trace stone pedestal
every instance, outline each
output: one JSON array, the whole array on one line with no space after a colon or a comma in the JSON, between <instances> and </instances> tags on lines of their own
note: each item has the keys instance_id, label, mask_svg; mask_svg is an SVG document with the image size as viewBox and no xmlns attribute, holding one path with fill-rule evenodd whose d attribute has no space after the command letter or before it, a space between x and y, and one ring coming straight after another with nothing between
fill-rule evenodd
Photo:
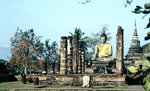
<instances>
[{"instance_id":1,"label":"stone pedestal","mask_svg":"<svg viewBox=\"0 0 150 91\"><path fill-rule=\"evenodd\" d=\"M93 61L92 63L92 67L94 71L94 73L102 73L103 74L112 73L112 69L114 68L115 62L116 61Z\"/></svg>"}]
</instances>

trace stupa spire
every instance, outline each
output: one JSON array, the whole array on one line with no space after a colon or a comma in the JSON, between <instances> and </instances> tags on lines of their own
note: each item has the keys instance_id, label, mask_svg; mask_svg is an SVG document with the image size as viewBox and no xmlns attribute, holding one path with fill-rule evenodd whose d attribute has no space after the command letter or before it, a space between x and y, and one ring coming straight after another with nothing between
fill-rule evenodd
<instances>
[{"instance_id":1,"label":"stupa spire","mask_svg":"<svg viewBox=\"0 0 150 91\"><path fill-rule=\"evenodd\" d=\"M134 31L133 37L134 36L138 36L137 32L136 21L135 19Z\"/></svg>"}]
</instances>

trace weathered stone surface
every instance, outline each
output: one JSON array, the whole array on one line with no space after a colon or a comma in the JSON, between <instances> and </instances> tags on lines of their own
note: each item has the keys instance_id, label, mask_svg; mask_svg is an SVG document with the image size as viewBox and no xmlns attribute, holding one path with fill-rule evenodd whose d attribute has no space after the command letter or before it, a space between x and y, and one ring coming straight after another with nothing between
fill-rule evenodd
<instances>
[{"instance_id":1,"label":"weathered stone surface","mask_svg":"<svg viewBox=\"0 0 150 91\"><path fill-rule=\"evenodd\" d=\"M93 61L92 63L94 64L91 66L107 66L112 67L110 66L114 65L115 61Z\"/></svg>"},{"instance_id":2,"label":"weathered stone surface","mask_svg":"<svg viewBox=\"0 0 150 91\"><path fill-rule=\"evenodd\" d=\"M73 72L74 74L78 73L78 37L75 33L74 37L74 41L73 50Z\"/></svg>"},{"instance_id":3,"label":"weathered stone surface","mask_svg":"<svg viewBox=\"0 0 150 91\"><path fill-rule=\"evenodd\" d=\"M119 74L123 74L124 61L124 57L123 59L124 55L124 37L123 33L124 35L124 31L121 26L118 26L118 29L116 37L116 65L117 73Z\"/></svg>"},{"instance_id":4,"label":"weathered stone surface","mask_svg":"<svg viewBox=\"0 0 150 91\"><path fill-rule=\"evenodd\" d=\"M133 35L130 46L129 50L126 56L126 60L129 61L140 60L141 59L142 49L140 45L140 40L138 38L137 30L136 26L136 22L135 21L134 31Z\"/></svg>"},{"instance_id":5,"label":"weathered stone surface","mask_svg":"<svg viewBox=\"0 0 150 91\"><path fill-rule=\"evenodd\" d=\"M42 74L47 74L47 62L44 61L42 67L42 71L43 69Z\"/></svg>"},{"instance_id":6,"label":"weathered stone surface","mask_svg":"<svg viewBox=\"0 0 150 91\"><path fill-rule=\"evenodd\" d=\"M82 73L85 73L85 56L83 50L81 54L82 67Z\"/></svg>"},{"instance_id":7,"label":"weathered stone surface","mask_svg":"<svg viewBox=\"0 0 150 91\"><path fill-rule=\"evenodd\" d=\"M41 77L41 75L27 75L27 78L31 77L33 78L38 77L39 79L40 84L45 84L43 83L54 85L75 85L82 86L83 82L83 76L85 76L85 74L72 74L66 75L57 74L53 75L45 75L46 79L47 80L42 80L45 79L42 75L42 78L44 79L40 79ZM90 84L91 86L100 85L105 83L107 85L125 85L125 77L127 76L116 75L108 74L110 75L106 74L104 75L92 74L86 74L91 77Z\"/></svg>"},{"instance_id":8,"label":"weathered stone surface","mask_svg":"<svg viewBox=\"0 0 150 91\"><path fill-rule=\"evenodd\" d=\"M72 62L72 57L73 53L72 55L73 50L72 41L72 36L68 36L67 43L67 74L69 74L73 73L73 72L72 65L73 67Z\"/></svg>"},{"instance_id":9,"label":"weathered stone surface","mask_svg":"<svg viewBox=\"0 0 150 91\"><path fill-rule=\"evenodd\" d=\"M83 78L83 83L82 87L90 87L90 76L87 75L83 76L82 80Z\"/></svg>"},{"instance_id":10,"label":"weathered stone surface","mask_svg":"<svg viewBox=\"0 0 150 91\"><path fill-rule=\"evenodd\" d=\"M60 74L66 74L67 72L67 68L66 70L67 66L67 37L61 37L61 55L60 68Z\"/></svg>"},{"instance_id":11,"label":"weathered stone surface","mask_svg":"<svg viewBox=\"0 0 150 91\"><path fill-rule=\"evenodd\" d=\"M50 65L50 74L54 74L55 72L55 62L51 62Z\"/></svg>"},{"instance_id":12,"label":"weathered stone surface","mask_svg":"<svg viewBox=\"0 0 150 91\"><path fill-rule=\"evenodd\" d=\"M78 59L78 74L81 74L82 72L82 64L81 53L81 49L79 47L79 50L78 54L79 52Z\"/></svg>"},{"instance_id":13,"label":"weathered stone surface","mask_svg":"<svg viewBox=\"0 0 150 91\"><path fill-rule=\"evenodd\" d=\"M60 64L57 64L57 73L56 71L57 74L60 73Z\"/></svg>"},{"instance_id":14,"label":"weathered stone surface","mask_svg":"<svg viewBox=\"0 0 150 91\"><path fill-rule=\"evenodd\" d=\"M39 80L46 80L48 78L45 76L38 76ZM35 78L35 77L34 76L34 78Z\"/></svg>"}]
</instances>

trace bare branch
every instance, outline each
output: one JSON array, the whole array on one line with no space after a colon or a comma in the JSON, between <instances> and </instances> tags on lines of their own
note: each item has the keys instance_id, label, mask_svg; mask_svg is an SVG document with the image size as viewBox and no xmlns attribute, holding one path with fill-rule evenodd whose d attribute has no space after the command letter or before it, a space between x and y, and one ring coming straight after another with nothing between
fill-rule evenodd
<instances>
[{"instance_id":1,"label":"bare branch","mask_svg":"<svg viewBox=\"0 0 150 91\"><path fill-rule=\"evenodd\" d=\"M91 2L91 0L87 0L83 2L78 2L82 4L86 4L90 2Z\"/></svg>"},{"instance_id":2,"label":"bare branch","mask_svg":"<svg viewBox=\"0 0 150 91\"><path fill-rule=\"evenodd\" d=\"M127 7L128 3L130 5L131 4L133 0L126 0L126 2L125 7Z\"/></svg>"}]
</instances>

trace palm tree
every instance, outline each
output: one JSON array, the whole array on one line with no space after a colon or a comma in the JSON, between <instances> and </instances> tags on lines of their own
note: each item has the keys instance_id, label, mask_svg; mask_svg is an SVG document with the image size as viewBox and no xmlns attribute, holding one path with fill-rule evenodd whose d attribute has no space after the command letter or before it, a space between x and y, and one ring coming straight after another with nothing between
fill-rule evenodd
<instances>
[{"instance_id":1,"label":"palm tree","mask_svg":"<svg viewBox=\"0 0 150 91\"><path fill-rule=\"evenodd\" d=\"M72 36L74 39L74 35L77 35L79 43L78 46L81 50L81 51L85 51L86 53L88 45L87 44L85 41L87 38L87 36L83 37L85 34L86 33L82 32L83 31L79 28L75 28L74 34L70 32L69 32Z\"/></svg>"}]
</instances>

